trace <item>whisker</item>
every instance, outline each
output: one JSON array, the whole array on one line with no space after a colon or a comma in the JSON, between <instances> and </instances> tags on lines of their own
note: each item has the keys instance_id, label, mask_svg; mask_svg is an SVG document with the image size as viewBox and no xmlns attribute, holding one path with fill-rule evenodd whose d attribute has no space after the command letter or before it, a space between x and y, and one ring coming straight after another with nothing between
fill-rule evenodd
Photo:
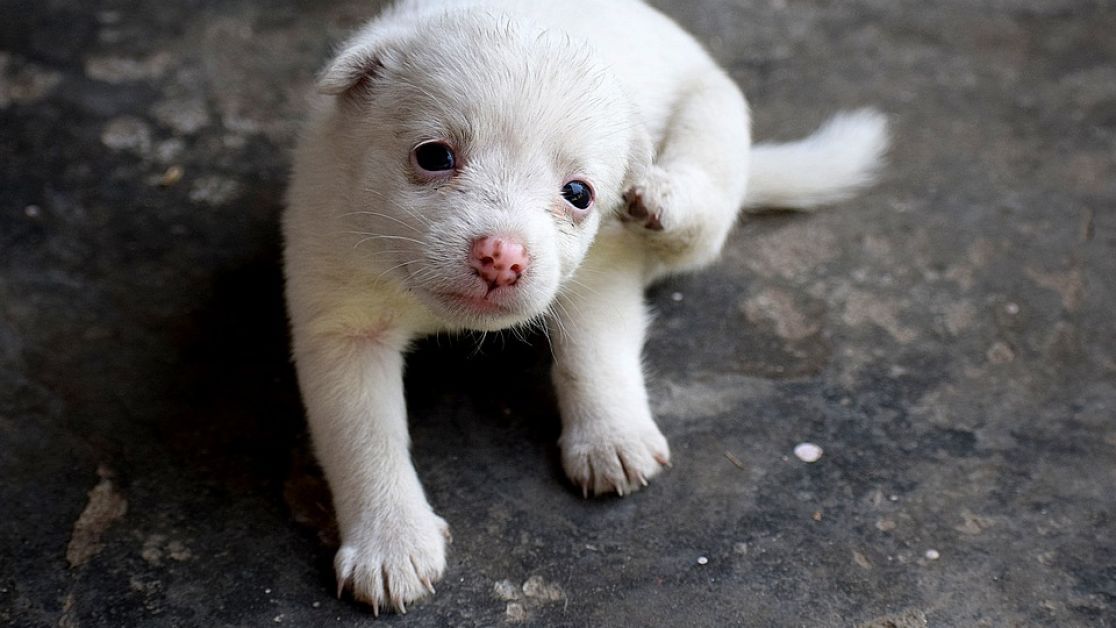
<instances>
[{"instance_id":1,"label":"whisker","mask_svg":"<svg viewBox=\"0 0 1116 628\"><path fill-rule=\"evenodd\" d=\"M347 212L338 216L343 218L358 215L365 215L374 216L391 220L399 224L404 226L413 231L420 234L423 233L417 227L398 218L390 215L371 211L362 210L362 211Z\"/></svg>"},{"instance_id":2,"label":"whisker","mask_svg":"<svg viewBox=\"0 0 1116 628\"><path fill-rule=\"evenodd\" d=\"M385 275L395 270L416 262L415 260L409 260L393 266L384 271L378 275L373 281L374 282L379 281Z\"/></svg>"}]
</instances>

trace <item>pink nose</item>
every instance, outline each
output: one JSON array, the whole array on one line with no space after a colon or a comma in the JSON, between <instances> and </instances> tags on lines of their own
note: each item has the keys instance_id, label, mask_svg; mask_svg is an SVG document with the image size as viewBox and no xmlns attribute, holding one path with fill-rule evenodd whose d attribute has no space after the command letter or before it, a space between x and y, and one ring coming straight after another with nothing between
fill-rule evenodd
<instances>
[{"instance_id":1,"label":"pink nose","mask_svg":"<svg viewBox=\"0 0 1116 628\"><path fill-rule=\"evenodd\" d=\"M480 277L486 281L490 288L494 288L514 285L527 269L529 260L525 247L518 242L509 238L486 236L474 241L471 249L470 264Z\"/></svg>"}]
</instances>

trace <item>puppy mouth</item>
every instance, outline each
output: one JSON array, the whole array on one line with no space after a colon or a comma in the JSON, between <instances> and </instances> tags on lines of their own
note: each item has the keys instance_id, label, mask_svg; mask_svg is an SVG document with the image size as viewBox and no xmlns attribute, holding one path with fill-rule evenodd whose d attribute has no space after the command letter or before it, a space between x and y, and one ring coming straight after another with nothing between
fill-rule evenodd
<instances>
[{"instance_id":1,"label":"puppy mouth","mask_svg":"<svg viewBox=\"0 0 1116 628\"><path fill-rule=\"evenodd\" d=\"M440 292L435 295L444 302L471 314L492 315L507 315L514 314L516 310L506 305L501 304L489 298L490 294L482 296L455 292Z\"/></svg>"}]
</instances>

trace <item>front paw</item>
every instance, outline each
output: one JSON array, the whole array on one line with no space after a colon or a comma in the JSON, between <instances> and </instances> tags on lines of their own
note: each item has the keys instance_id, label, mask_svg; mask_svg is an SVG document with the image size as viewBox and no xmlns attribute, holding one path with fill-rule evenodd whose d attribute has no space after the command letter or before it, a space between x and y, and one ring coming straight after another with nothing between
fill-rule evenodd
<instances>
[{"instance_id":1,"label":"front paw","mask_svg":"<svg viewBox=\"0 0 1116 628\"><path fill-rule=\"evenodd\" d=\"M444 520L428 509L416 514L380 513L373 522L352 531L336 555L334 562L338 585L338 597L347 588L351 589L354 599L371 605L374 615L378 616L381 608L406 613L406 605L435 592L433 584L441 578L445 568L445 546L449 538L448 526Z\"/></svg>"},{"instance_id":2,"label":"front paw","mask_svg":"<svg viewBox=\"0 0 1116 628\"><path fill-rule=\"evenodd\" d=\"M595 495L613 492L623 496L648 485L648 480L670 465L670 453L667 441L652 421L642 426L625 426L593 424L567 427L560 438L563 468L570 480L581 487L583 495L587 497L590 491Z\"/></svg>"},{"instance_id":3,"label":"front paw","mask_svg":"<svg viewBox=\"0 0 1116 628\"><path fill-rule=\"evenodd\" d=\"M668 213L668 208L677 204L669 175L660 168L652 167L642 183L634 186L624 193L624 213L620 216L624 222L647 231L655 232L664 231L664 225L670 225L671 217Z\"/></svg>"}]
</instances>

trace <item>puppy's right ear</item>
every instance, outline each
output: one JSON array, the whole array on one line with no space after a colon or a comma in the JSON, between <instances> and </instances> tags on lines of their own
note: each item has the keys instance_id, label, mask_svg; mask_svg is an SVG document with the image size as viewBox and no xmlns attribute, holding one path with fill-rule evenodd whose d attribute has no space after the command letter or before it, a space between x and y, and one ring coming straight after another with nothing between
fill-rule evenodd
<instances>
[{"instance_id":1,"label":"puppy's right ear","mask_svg":"<svg viewBox=\"0 0 1116 628\"><path fill-rule=\"evenodd\" d=\"M317 87L320 93L330 95L341 95L374 78L382 69L382 62L372 49L346 50L332 62L319 77Z\"/></svg>"},{"instance_id":2,"label":"puppy's right ear","mask_svg":"<svg viewBox=\"0 0 1116 628\"><path fill-rule=\"evenodd\" d=\"M383 72L385 58L389 56L394 47L389 44L392 38L379 34L375 35L369 33L360 35L348 44L343 51L334 58L319 76L317 86L319 92L323 94L338 95L348 93L361 86L365 86Z\"/></svg>"}]
</instances>

